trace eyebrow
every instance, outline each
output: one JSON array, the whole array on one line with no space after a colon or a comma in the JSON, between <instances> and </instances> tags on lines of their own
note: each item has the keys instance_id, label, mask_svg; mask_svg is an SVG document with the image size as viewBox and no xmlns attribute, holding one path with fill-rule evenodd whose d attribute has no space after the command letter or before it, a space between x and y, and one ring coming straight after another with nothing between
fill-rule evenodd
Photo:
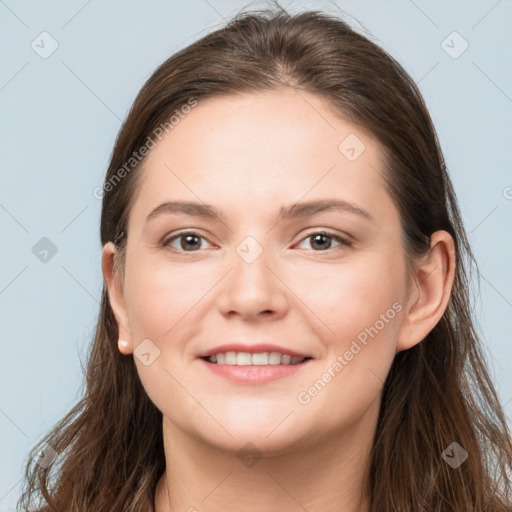
<instances>
[{"instance_id":1,"label":"eyebrow","mask_svg":"<svg viewBox=\"0 0 512 512\"><path fill-rule=\"evenodd\" d=\"M355 214L375 223L375 219L365 210L360 207L343 200L337 199L324 199L312 201L295 203L286 207L281 207L278 217L279 221L311 216L324 211L337 210L344 211ZM201 203L185 201L168 201L159 205L150 212L146 219L146 223L152 219L164 213L177 213L192 216L222 220L222 212L218 209L211 205Z\"/></svg>"}]
</instances>

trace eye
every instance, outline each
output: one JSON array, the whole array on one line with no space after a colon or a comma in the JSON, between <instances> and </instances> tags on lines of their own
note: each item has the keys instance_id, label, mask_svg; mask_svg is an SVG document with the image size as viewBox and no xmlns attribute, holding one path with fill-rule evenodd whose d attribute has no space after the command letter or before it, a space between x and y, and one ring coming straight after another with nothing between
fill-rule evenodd
<instances>
[{"instance_id":1,"label":"eye","mask_svg":"<svg viewBox=\"0 0 512 512\"><path fill-rule=\"evenodd\" d=\"M194 232L190 231L188 232L183 232L179 234L173 236L162 242L162 246L169 246L173 247L179 251L188 252L198 252L193 250L196 248L201 248L201 244L200 239L205 240L207 239ZM180 243L178 248L172 245L172 242L179 239L183 239Z\"/></svg>"},{"instance_id":2,"label":"eye","mask_svg":"<svg viewBox=\"0 0 512 512\"><path fill-rule=\"evenodd\" d=\"M338 241L339 245L351 247L353 243L348 240L333 233L327 232L329 231L322 231L310 233L307 237L302 240L312 239L310 246L314 247L315 246L321 250L314 252L324 252L332 247L332 240Z\"/></svg>"},{"instance_id":3,"label":"eye","mask_svg":"<svg viewBox=\"0 0 512 512\"><path fill-rule=\"evenodd\" d=\"M162 242L162 246L167 247L172 247L180 252L198 252L193 249L201 249L201 240L207 240L206 238L193 231L186 231L173 236ZM324 252L332 248L332 240L335 240L341 246L352 247L352 242L340 236L330 232L322 230L323 231L313 232L302 240L312 239L311 246L314 247L321 249L314 252ZM181 241L178 247L174 246L173 243L181 238Z\"/></svg>"}]
</instances>

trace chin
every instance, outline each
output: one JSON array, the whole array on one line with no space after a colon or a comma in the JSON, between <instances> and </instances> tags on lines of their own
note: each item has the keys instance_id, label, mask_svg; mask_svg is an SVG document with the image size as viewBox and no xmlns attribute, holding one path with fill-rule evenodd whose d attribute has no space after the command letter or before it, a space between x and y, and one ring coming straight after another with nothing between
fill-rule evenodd
<instances>
[{"instance_id":1,"label":"chin","mask_svg":"<svg viewBox=\"0 0 512 512\"><path fill-rule=\"evenodd\" d=\"M277 415L272 415L267 412L265 417L258 415L257 411L249 412L248 417L243 417L239 415L216 417L222 427L215 423L215 427L210 425L206 432L196 432L207 443L220 449L238 455L240 450L251 450L251 447L258 451L270 456L291 452L303 445L303 438L305 434L304 425L297 422L297 418L293 418L293 412L287 419L286 416L293 410L291 409L284 415L282 407Z\"/></svg>"},{"instance_id":2,"label":"chin","mask_svg":"<svg viewBox=\"0 0 512 512\"><path fill-rule=\"evenodd\" d=\"M300 436L290 438L271 434L268 437L260 432L255 432L247 429L242 432L233 432L233 438L226 436L215 438L208 437L205 441L212 446L232 455L240 459L250 457L272 457L282 455L296 451L302 446Z\"/></svg>"}]
</instances>

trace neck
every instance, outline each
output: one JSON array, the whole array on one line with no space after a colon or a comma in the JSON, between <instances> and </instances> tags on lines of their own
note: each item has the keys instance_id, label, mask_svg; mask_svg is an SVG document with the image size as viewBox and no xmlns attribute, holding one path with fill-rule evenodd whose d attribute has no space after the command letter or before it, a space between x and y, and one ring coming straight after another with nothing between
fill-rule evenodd
<instances>
[{"instance_id":1,"label":"neck","mask_svg":"<svg viewBox=\"0 0 512 512\"><path fill-rule=\"evenodd\" d=\"M199 511L218 512L235 508L241 512L268 512L279 510L318 512L369 512L369 497L367 487L369 457L377 422L379 405L377 400L357 422L350 427L309 443L301 449L275 455L260 453L261 457L241 460L237 451L227 452L188 435L171 422L164 416L163 425L166 469L157 486L155 498L155 512Z\"/></svg>"}]
</instances>

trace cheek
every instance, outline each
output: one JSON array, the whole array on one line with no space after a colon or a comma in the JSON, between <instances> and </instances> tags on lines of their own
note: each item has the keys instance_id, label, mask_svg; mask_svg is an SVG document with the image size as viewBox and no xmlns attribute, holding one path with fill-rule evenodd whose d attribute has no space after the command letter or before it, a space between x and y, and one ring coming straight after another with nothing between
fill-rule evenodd
<instances>
[{"instance_id":1,"label":"cheek","mask_svg":"<svg viewBox=\"0 0 512 512\"><path fill-rule=\"evenodd\" d=\"M184 362L188 341L195 336L199 323L192 308L200 306L200 299L212 285L208 276L198 276L197 267L182 265L178 268L168 262L158 263L146 256L134 254L131 261L127 261L126 270L126 298L131 332L134 342L134 359L141 382L149 397L158 408L170 417L177 419L197 416L197 404L187 395L180 383L185 384L186 389L192 390L190 375L185 374L188 369ZM147 344L151 364L146 365L138 355L137 346L147 338L154 344ZM177 418L175 413L177 406L181 409Z\"/></svg>"},{"instance_id":2,"label":"cheek","mask_svg":"<svg viewBox=\"0 0 512 512\"><path fill-rule=\"evenodd\" d=\"M321 327L325 354L325 360L314 374L296 394L296 401L300 404L301 418L324 417L326 430L348 424L363 415L379 396L396 353L396 342L403 306L401 302L402 282L400 265L383 260L380 264L378 260L369 265L352 265L350 271L335 273L332 277L328 288L312 290L308 297L308 304L329 328ZM325 282L321 275L316 275L319 283ZM325 418L325 410L330 411L329 416Z\"/></svg>"},{"instance_id":3,"label":"cheek","mask_svg":"<svg viewBox=\"0 0 512 512\"><path fill-rule=\"evenodd\" d=\"M204 280L198 272L198 267L191 263L189 267L182 265L178 267L168 264L157 264L149 258L139 257L134 257L131 267L127 262L126 298L130 319L130 326L135 337L150 338L161 340L167 336L174 335L187 325L187 315L211 286L210 279L204 273Z\"/></svg>"},{"instance_id":4,"label":"cheek","mask_svg":"<svg viewBox=\"0 0 512 512\"><path fill-rule=\"evenodd\" d=\"M376 324L382 330L381 316L384 315L386 330L391 331L388 327L397 315L397 306L392 306L403 297L405 282L405 274L401 265L400 256L396 254L388 255L374 253L341 265L328 265L316 268L314 280L296 276L296 292L319 319L325 330L329 344L333 350L341 350L346 344L368 328Z\"/></svg>"},{"instance_id":5,"label":"cheek","mask_svg":"<svg viewBox=\"0 0 512 512\"><path fill-rule=\"evenodd\" d=\"M342 266L334 273L332 269L316 275L315 280L320 286L310 288L306 303L321 319L318 336L323 342L326 360L319 374L302 391L304 395L298 396L299 403L315 402L313 409L333 406L339 413L334 414L333 421L348 420L348 416L361 414L377 396L381 389L396 354L396 341L400 327L405 286L405 266L400 254L383 253L372 253L353 261L351 265Z\"/></svg>"},{"instance_id":6,"label":"cheek","mask_svg":"<svg viewBox=\"0 0 512 512\"><path fill-rule=\"evenodd\" d=\"M331 301L318 293L316 301L318 310L325 313L323 319L335 333L330 332L321 338L325 351L323 359L316 365L315 370L301 382L301 387L294 390L294 403L297 413L296 417L308 428L327 432L356 424L369 415L378 415L378 402L385 382L396 353L396 339L399 328L402 306L393 286L381 286L377 288L367 273L360 276L355 273L349 278L339 279L339 284L345 285L335 297L339 302L340 308L328 310L331 306Z\"/></svg>"}]
</instances>

